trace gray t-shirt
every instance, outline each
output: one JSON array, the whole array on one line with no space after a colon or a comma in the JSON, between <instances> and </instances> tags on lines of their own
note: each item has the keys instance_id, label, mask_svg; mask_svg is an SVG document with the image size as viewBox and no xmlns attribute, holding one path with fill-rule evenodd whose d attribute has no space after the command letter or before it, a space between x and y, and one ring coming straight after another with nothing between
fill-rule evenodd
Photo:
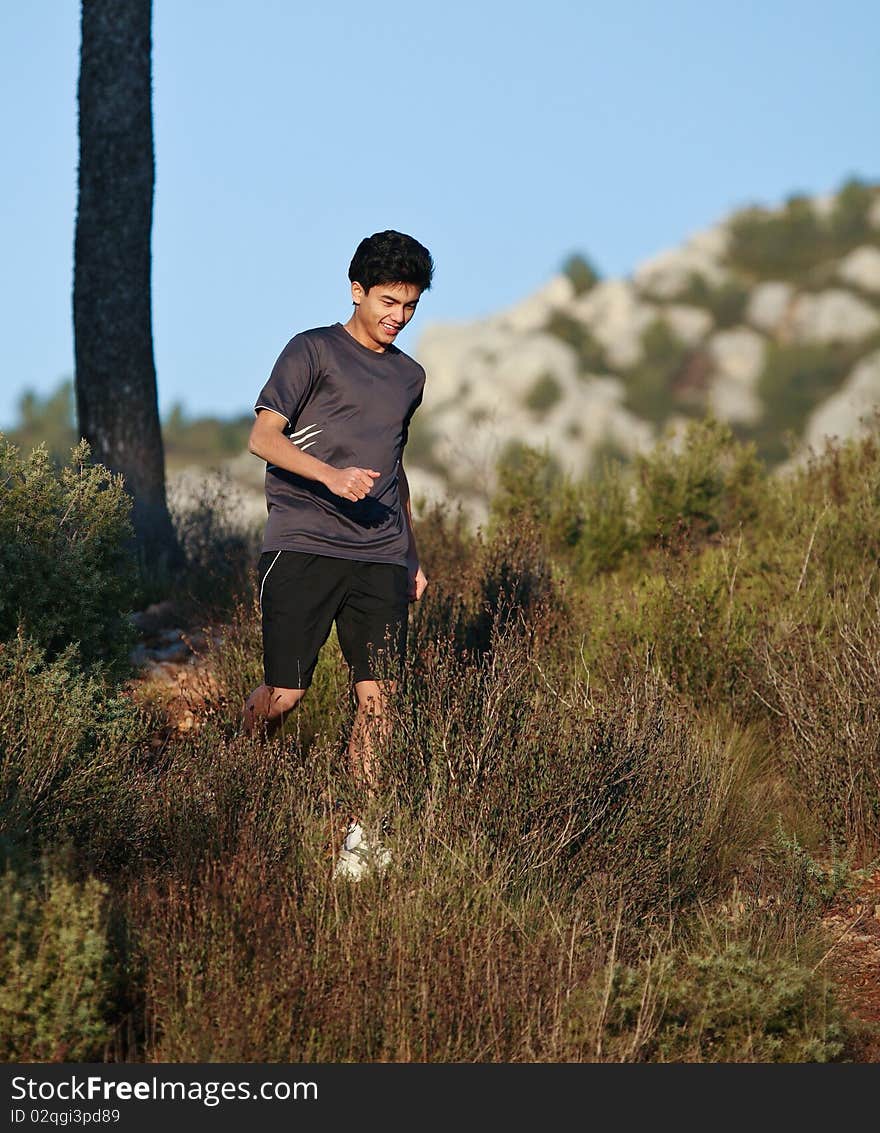
<instances>
[{"instance_id":1,"label":"gray t-shirt","mask_svg":"<svg viewBox=\"0 0 880 1133\"><path fill-rule=\"evenodd\" d=\"M380 471L368 496L359 501L346 501L319 483L267 463L265 485L268 513L262 551L293 550L340 558L406 565L409 540L398 488L398 471L412 415L421 401L426 375L421 365L392 345L380 353L363 346L339 323L298 333L284 348L256 402L255 412L264 407L284 416L288 423L283 432L293 444L335 468L354 466Z\"/></svg>"}]
</instances>

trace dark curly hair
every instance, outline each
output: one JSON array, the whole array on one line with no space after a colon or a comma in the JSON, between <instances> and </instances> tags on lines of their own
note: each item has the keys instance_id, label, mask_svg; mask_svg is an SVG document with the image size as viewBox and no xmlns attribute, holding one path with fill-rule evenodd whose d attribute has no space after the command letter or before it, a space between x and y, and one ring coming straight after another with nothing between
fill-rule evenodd
<instances>
[{"instance_id":1,"label":"dark curly hair","mask_svg":"<svg viewBox=\"0 0 880 1133\"><path fill-rule=\"evenodd\" d=\"M378 284L406 283L416 285L423 291L430 288L433 275L434 265L430 251L411 236L392 230L386 230L364 238L357 247L349 268L349 281L360 283L365 291Z\"/></svg>"}]
</instances>

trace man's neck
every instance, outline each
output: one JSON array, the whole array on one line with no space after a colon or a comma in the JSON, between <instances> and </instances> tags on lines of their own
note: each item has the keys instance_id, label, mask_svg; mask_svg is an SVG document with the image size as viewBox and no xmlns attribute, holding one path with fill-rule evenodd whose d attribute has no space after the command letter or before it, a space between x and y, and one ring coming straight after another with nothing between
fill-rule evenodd
<instances>
[{"instance_id":1,"label":"man's neck","mask_svg":"<svg viewBox=\"0 0 880 1133\"><path fill-rule=\"evenodd\" d=\"M386 347L382 344L376 342L368 336L364 330L359 325L354 316L352 316L347 323L343 324L343 328L357 341L366 348L378 353L385 353Z\"/></svg>"}]
</instances>

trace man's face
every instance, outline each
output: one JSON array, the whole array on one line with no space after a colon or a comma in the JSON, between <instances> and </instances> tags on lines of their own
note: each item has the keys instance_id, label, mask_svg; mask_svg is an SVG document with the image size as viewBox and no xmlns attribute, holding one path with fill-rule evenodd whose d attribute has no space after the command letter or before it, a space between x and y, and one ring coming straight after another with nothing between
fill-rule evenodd
<instances>
[{"instance_id":1,"label":"man's face","mask_svg":"<svg viewBox=\"0 0 880 1133\"><path fill-rule=\"evenodd\" d=\"M417 285L406 283L376 284L366 293L360 284L356 282L352 284L352 298L356 306L354 314L355 323L372 349L383 350L393 343L396 336L410 320L415 312L422 291Z\"/></svg>"}]
</instances>

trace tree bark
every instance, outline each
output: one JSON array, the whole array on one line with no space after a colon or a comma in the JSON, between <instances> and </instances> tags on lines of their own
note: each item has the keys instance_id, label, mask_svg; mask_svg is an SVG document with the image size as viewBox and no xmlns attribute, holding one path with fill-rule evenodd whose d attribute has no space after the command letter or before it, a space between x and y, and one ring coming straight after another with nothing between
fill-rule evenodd
<instances>
[{"instance_id":1,"label":"tree bark","mask_svg":"<svg viewBox=\"0 0 880 1133\"><path fill-rule=\"evenodd\" d=\"M79 165L73 300L77 408L79 432L89 441L94 459L124 477L126 488L133 499L132 520L141 563L151 577L180 565L180 552L167 508L163 443L159 418L151 320L151 236L154 178L151 59L151 0L82 0L79 85Z\"/></svg>"}]
</instances>

